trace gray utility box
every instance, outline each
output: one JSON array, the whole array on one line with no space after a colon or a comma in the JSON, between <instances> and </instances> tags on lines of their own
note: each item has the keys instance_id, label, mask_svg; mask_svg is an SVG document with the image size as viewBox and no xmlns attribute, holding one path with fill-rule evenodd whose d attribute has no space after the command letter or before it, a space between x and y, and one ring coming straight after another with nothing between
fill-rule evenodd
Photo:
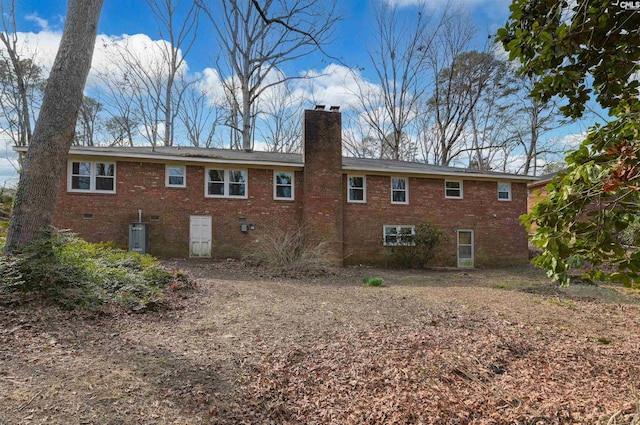
<instances>
[{"instance_id":1,"label":"gray utility box","mask_svg":"<svg viewBox=\"0 0 640 425\"><path fill-rule=\"evenodd\" d=\"M136 252L142 254L148 254L150 247L150 223L131 223L129 226L129 251Z\"/></svg>"}]
</instances>

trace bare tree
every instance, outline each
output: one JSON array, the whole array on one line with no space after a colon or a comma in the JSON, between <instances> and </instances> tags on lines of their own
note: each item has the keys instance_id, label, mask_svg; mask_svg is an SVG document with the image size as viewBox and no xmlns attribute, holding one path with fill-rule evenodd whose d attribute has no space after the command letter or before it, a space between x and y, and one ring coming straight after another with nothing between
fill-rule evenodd
<instances>
[{"instance_id":1,"label":"bare tree","mask_svg":"<svg viewBox=\"0 0 640 425\"><path fill-rule=\"evenodd\" d=\"M296 95L289 82L284 83L274 87L266 93L261 101L262 109L261 113L263 124L258 131L267 146L268 151L289 153L301 151L301 147L300 128L302 128L303 105L303 99Z\"/></svg>"},{"instance_id":2,"label":"bare tree","mask_svg":"<svg viewBox=\"0 0 640 425\"><path fill-rule=\"evenodd\" d=\"M72 143L76 120L83 97L83 91L91 64L96 37L99 18L103 0L69 0L66 19L60 45L45 90L41 108L23 164L4 250L6 256L24 247L43 229L51 225L60 182L66 169L68 152Z\"/></svg>"},{"instance_id":3,"label":"bare tree","mask_svg":"<svg viewBox=\"0 0 640 425\"><path fill-rule=\"evenodd\" d=\"M138 103L134 95L131 85L126 76L119 78L108 72L104 72L97 75L102 82L103 94L103 111L109 118L105 118L105 129L107 133L111 138L108 144L116 146L134 146L134 138L138 133L141 122L140 113L137 107Z\"/></svg>"},{"instance_id":4,"label":"bare tree","mask_svg":"<svg viewBox=\"0 0 640 425\"><path fill-rule=\"evenodd\" d=\"M552 140L544 140L542 136L555 129L567 124L569 120L563 117L554 99L543 101L535 99L529 95L533 89L536 77L523 75L515 77L518 89L514 94L518 106L515 110L517 119L513 120L510 129L512 136L512 140L524 157L524 161L518 172L527 175L531 174L535 176L539 174L539 168L543 166L539 160L547 155L553 157L562 154L564 147L555 145Z\"/></svg>"},{"instance_id":5,"label":"bare tree","mask_svg":"<svg viewBox=\"0 0 640 425\"><path fill-rule=\"evenodd\" d=\"M193 46L197 31L199 8L192 2L176 0L147 0L158 27L158 33L161 39L141 51L137 51L131 43L132 38L107 45L111 50L113 71L101 78L109 81L111 97L128 97L132 102L114 99L106 101L115 109L110 115L127 118L122 123L139 122L139 134L154 147L160 142L166 146L171 146L174 142L175 126L185 85L178 82L185 77L185 60Z\"/></svg>"},{"instance_id":6,"label":"bare tree","mask_svg":"<svg viewBox=\"0 0 640 425\"><path fill-rule=\"evenodd\" d=\"M235 0L217 2L217 7L199 0L199 4L209 18L219 39L223 52L227 70L227 78L223 78L231 103L229 109L231 113L226 124L242 135L242 148L251 151L256 118L259 112L258 102L265 91L286 81L301 76L285 77L279 68L286 62L298 59L312 53L330 40L332 30L337 19L335 12L335 1L317 0L276 1L266 0L261 3Z\"/></svg>"},{"instance_id":7,"label":"bare tree","mask_svg":"<svg viewBox=\"0 0 640 425\"><path fill-rule=\"evenodd\" d=\"M222 121L222 115L221 108L215 103L221 101L218 99L214 99L210 89L206 87L201 81L196 80L189 82L182 80L178 83L186 86L179 90L183 95L179 112L179 117L186 132L186 136L190 144L195 147L205 147L209 148L213 145L216 128Z\"/></svg>"},{"instance_id":8,"label":"bare tree","mask_svg":"<svg viewBox=\"0 0 640 425\"><path fill-rule=\"evenodd\" d=\"M356 96L362 120L366 122L372 131L366 136L369 145L372 137L378 141L378 155L383 158L400 159L408 159L415 155L415 148L406 143L410 140L407 134L409 128L418 115L418 106L425 94L428 86L425 76L428 55L433 39L426 34L436 35L441 22L434 22L434 28L429 28L431 20L424 5L415 13L411 12L411 19L402 19L397 6L384 2L379 2L374 12L375 20L374 38L376 43L368 52L370 63L375 73L379 86L374 86L355 77L359 82Z\"/></svg>"},{"instance_id":9,"label":"bare tree","mask_svg":"<svg viewBox=\"0 0 640 425\"><path fill-rule=\"evenodd\" d=\"M450 67L440 68L434 83L434 90L427 106L429 114L426 121L427 125L425 130L426 142L432 145L424 151L430 150L432 155L431 160L438 164L447 165L462 152L466 150L464 133L470 131L469 126L470 120L475 109L484 92L491 83L494 72L497 66L497 61L488 53L473 51L466 52L458 50L465 45L468 39L457 39L458 35L454 36L448 35L455 39L447 46L450 53L458 52L451 58ZM433 60L434 66L443 63ZM450 28L449 34L459 30Z\"/></svg>"},{"instance_id":10,"label":"bare tree","mask_svg":"<svg viewBox=\"0 0 640 425\"><path fill-rule=\"evenodd\" d=\"M163 55L167 63L167 70L166 81L163 87L163 100L159 102L164 113L164 146L173 146L174 130L174 121L180 108L181 97L183 93L181 90L176 92L174 86L182 70L185 59L194 44L197 32L199 9L195 2L175 0L146 0L156 20L161 38L169 42L162 44L164 48ZM186 7L183 16L179 16L180 6L186 3Z\"/></svg>"},{"instance_id":11,"label":"bare tree","mask_svg":"<svg viewBox=\"0 0 640 425\"><path fill-rule=\"evenodd\" d=\"M44 84L40 67L36 65L33 59L21 57L15 17L15 0L11 0L8 4L0 1L0 13L2 21L2 32L0 32L0 42L2 46L0 54L0 110L3 120L2 131L16 146L25 146L30 142L32 135L32 125L35 107L34 103L38 100Z\"/></svg>"},{"instance_id":12,"label":"bare tree","mask_svg":"<svg viewBox=\"0 0 640 425\"><path fill-rule=\"evenodd\" d=\"M102 104L93 98L85 95L80 108L76 125L76 132L74 138L74 142L76 145L89 146L94 146L97 129L100 123L100 118L99 114L102 109Z\"/></svg>"}]
</instances>

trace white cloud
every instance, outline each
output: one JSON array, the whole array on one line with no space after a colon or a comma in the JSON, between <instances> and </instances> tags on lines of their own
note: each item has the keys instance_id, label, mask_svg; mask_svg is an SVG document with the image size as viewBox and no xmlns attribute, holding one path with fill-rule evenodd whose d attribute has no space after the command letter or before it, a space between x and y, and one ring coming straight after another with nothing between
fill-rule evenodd
<instances>
[{"instance_id":1,"label":"white cloud","mask_svg":"<svg viewBox=\"0 0 640 425\"><path fill-rule=\"evenodd\" d=\"M16 187L19 177L17 170L18 162L18 154L12 150L8 147L0 152L0 189L3 187Z\"/></svg>"},{"instance_id":2,"label":"white cloud","mask_svg":"<svg viewBox=\"0 0 640 425\"><path fill-rule=\"evenodd\" d=\"M34 14L29 14L25 16L26 21L31 21L36 23L42 30L46 30L49 28L49 24L47 20L42 18L37 15L37 13L32 13Z\"/></svg>"},{"instance_id":3,"label":"white cloud","mask_svg":"<svg viewBox=\"0 0 640 425\"><path fill-rule=\"evenodd\" d=\"M306 74L311 78L307 80L301 80L297 86L297 90L302 92L303 98L312 100L317 104L324 104L330 106L339 106L345 109L357 108L358 102L358 93L365 93L372 96L378 94L380 90L378 86L363 79L359 72L347 67L335 64L331 64L322 70L309 70Z\"/></svg>"},{"instance_id":4,"label":"white cloud","mask_svg":"<svg viewBox=\"0 0 640 425\"><path fill-rule=\"evenodd\" d=\"M568 134L564 136L557 140L556 144L560 146L565 150L574 149L578 147L585 139L587 135L586 131L581 133Z\"/></svg>"}]
</instances>

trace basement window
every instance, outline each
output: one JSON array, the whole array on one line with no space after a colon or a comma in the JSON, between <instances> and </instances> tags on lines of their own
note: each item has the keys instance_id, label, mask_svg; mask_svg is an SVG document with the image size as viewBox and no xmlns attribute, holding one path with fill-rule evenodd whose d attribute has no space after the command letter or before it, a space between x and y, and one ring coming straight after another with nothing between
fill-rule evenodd
<instances>
[{"instance_id":1,"label":"basement window","mask_svg":"<svg viewBox=\"0 0 640 425\"><path fill-rule=\"evenodd\" d=\"M348 176L348 202L355 203L366 203L366 176Z\"/></svg>"},{"instance_id":2,"label":"basement window","mask_svg":"<svg viewBox=\"0 0 640 425\"><path fill-rule=\"evenodd\" d=\"M84 192L107 193L115 193L115 163L105 162L68 161L68 183L67 188L69 192Z\"/></svg>"},{"instance_id":3,"label":"basement window","mask_svg":"<svg viewBox=\"0 0 640 425\"><path fill-rule=\"evenodd\" d=\"M205 197L247 198L247 170L234 170L212 169L206 169L205 176Z\"/></svg>"},{"instance_id":4,"label":"basement window","mask_svg":"<svg viewBox=\"0 0 640 425\"><path fill-rule=\"evenodd\" d=\"M415 226L411 225L385 225L383 228L383 234L384 238L383 242L384 246L411 246L415 245L414 237L415 235Z\"/></svg>"}]
</instances>

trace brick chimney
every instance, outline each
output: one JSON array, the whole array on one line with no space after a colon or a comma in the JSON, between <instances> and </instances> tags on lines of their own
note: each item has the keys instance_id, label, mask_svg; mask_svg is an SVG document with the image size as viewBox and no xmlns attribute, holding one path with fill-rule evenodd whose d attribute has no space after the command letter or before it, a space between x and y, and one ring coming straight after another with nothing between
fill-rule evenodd
<instances>
[{"instance_id":1,"label":"brick chimney","mask_svg":"<svg viewBox=\"0 0 640 425\"><path fill-rule=\"evenodd\" d=\"M329 254L334 264L338 266L343 266L343 198L341 114L338 107L331 107L331 111L325 111L323 105L318 105L315 110L306 110L304 114L303 131L304 172L303 187L303 220L305 235L310 244L324 239L329 242Z\"/></svg>"}]
</instances>

